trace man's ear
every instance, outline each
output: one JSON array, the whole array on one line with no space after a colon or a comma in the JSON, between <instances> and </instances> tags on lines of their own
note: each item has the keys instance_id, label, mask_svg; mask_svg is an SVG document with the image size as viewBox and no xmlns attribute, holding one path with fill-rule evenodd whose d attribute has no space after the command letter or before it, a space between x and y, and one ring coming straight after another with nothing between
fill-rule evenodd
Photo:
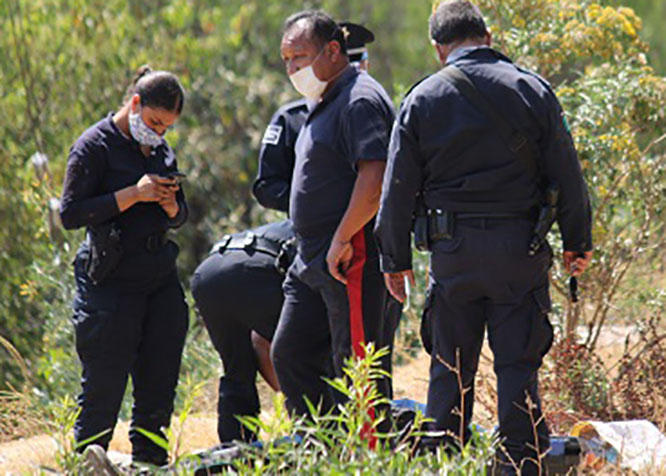
<instances>
[{"instance_id":1,"label":"man's ear","mask_svg":"<svg viewBox=\"0 0 666 476\"><path fill-rule=\"evenodd\" d=\"M448 56L448 48L446 48L446 46L438 44L435 40L432 40L431 43L435 49L440 63L445 64Z\"/></svg>"},{"instance_id":2,"label":"man's ear","mask_svg":"<svg viewBox=\"0 0 666 476\"><path fill-rule=\"evenodd\" d=\"M327 45L329 58L332 62L336 63L341 55L341 47L340 43L336 40L331 40Z\"/></svg>"},{"instance_id":3,"label":"man's ear","mask_svg":"<svg viewBox=\"0 0 666 476\"><path fill-rule=\"evenodd\" d=\"M489 47L492 46L492 33L490 29L486 29L486 34L484 38L484 44Z\"/></svg>"}]
</instances>

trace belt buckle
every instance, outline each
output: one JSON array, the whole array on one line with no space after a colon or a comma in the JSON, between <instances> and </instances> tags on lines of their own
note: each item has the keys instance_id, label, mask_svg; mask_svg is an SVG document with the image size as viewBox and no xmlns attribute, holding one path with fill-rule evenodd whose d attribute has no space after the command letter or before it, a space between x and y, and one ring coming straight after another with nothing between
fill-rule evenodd
<instances>
[{"instance_id":1,"label":"belt buckle","mask_svg":"<svg viewBox=\"0 0 666 476\"><path fill-rule=\"evenodd\" d=\"M254 244L256 237L256 235L252 232L247 232L247 233L243 241L243 248L247 251L249 251Z\"/></svg>"},{"instance_id":2,"label":"belt buckle","mask_svg":"<svg viewBox=\"0 0 666 476\"><path fill-rule=\"evenodd\" d=\"M153 252L159 249L163 244L165 240L163 239L165 238L163 234L152 234L147 237L146 242L146 251Z\"/></svg>"},{"instance_id":3,"label":"belt buckle","mask_svg":"<svg viewBox=\"0 0 666 476\"><path fill-rule=\"evenodd\" d=\"M222 253L225 251L232 238L231 234L226 234L222 239L222 240L215 244L211 250L209 254L213 254L217 252Z\"/></svg>"}]
</instances>

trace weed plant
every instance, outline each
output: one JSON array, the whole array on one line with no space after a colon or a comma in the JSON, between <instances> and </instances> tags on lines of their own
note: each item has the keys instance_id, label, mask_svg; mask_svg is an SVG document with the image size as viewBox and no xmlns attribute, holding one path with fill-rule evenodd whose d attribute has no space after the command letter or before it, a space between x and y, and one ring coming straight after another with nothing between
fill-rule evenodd
<instances>
[{"instance_id":1,"label":"weed plant","mask_svg":"<svg viewBox=\"0 0 666 476\"><path fill-rule=\"evenodd\" d=\"M373 475L378 474L485 474L498 446L497 438L487 433L477 434L460 451L448 452L440 448L433 451L419 451L419 442L426 434L421 429L426 418L418 412L411 425L401 431L394 426L392 431L384 432L380 430L389 416L386 412L388 401L379 394L375 381L386 376L380 368L380 360L387 350L376 350L369 344L363 358L350 358L346 363L343 376L329 381L330 385L348 399L331 413L322 414L320 408L310 403L309 417L290 418L286 411L282 394L275 396L275 414L269 419L246 417L241 420L251 430L263 436L266 443L260 446L244 445L244 457L231 464L227 472L242 474L341 474Z\"/></svg>"}]
</instances>

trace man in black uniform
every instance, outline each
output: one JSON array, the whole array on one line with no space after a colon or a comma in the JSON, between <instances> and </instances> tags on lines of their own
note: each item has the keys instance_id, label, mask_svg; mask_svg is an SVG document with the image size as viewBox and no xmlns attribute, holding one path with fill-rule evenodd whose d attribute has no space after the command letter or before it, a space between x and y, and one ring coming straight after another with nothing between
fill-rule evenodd
<instances>
[{"instance_id":1,"label":"man in black uniform","mask_svg":"<svg viewBox=\"0 0 666 476\"><path fill-rule=\"evenodd\" d=\"M283 302L281 287L285 269L290 265L295 251L294 234L289 221L283 221L226 237L215 245L211 254L196 270L192 280L193 295L215 347L222 358L225 374L220 378L218 408L218 432L221 442L255 438L239 422L235 415L256 415L260 409L255 381L258 370L273 389L278 390L279 386L268 353ZM307 107L305 99L283 105L273 116L263 137L259 157L259 171L253 187L254 196L265 207L288 212L290 186L294 163L294 146L299 131L307 116ZM351 23L343 23L348 34L347 43L358 50L350 59L362 68L367 67L367 52L365 44L374 40L373 34L364 27ZM401 305L389 295L387 305L386 341L391 343L401 312ZM386 358L385 369L390 372L390 358Z\"/></svg>"},{"instance_id":2,"label":"man in black uniform","mask_svg":"<svg viewBox=\"0 0 666 476\"><path fill-rule=\"evenodd\" d=\"M253 193L260 204L267 208L288 212L290 189L294 166L294 147L298 133L308 114L308 106L305 98L283 105L273 116L263 136L259 157L258 175L253 185ZM364 26L350 22L340 22L340 26L345 39L350 63L362 70L367 71L369 66L368 44L374 42L374 34ZM384 340L392 351L394 337L402 311L402 305L387 293L384 333ZM263 354L269 343L265 341L261 335L253 334L253 340L259 354ZM391 374L391 354L384 359L384 369ZM392 386L388 395L392 396Z\"/></svg>"},{"instance_id":3,"label":"man in black uniform","mask_svg":"<svg viewBox=\"0 0 666 476\"><path fill-rule=\"evenodd\" d=\"M298 240L298 253L284 283L285 302L271 350L272 360L289 409L299 414L308 413L304 397L316 404L322 401L324 412L332 407L336 398L322 377L331 375L331 359L336 374L340 375L344 358L354 353L361 355L361 342L372 341L383 347L383 312L386 293L379 271L377 253L371 231L376 210L393 112L390 101L382 87L368 75L349 65L342 31L327 14L309 11L294 15L286 20L281 52L290 78L296 89L307 98L312 108L296 143L296 159L290 195L290 214ZM382 382L382 389L388 394L388 382Z\"/></svg>"},{"instance_id":4,"label":"man in black uniform","mask_svg":"<svg viewBox=\"0 0 666 476\"><path fill-rule=\"evenodd\" d=\"M546 242L534 256L528 256L528 247L544 192L542 182L559 185L558 220L563 239L565 268L575 276L583 272L591 258L591 216L589 200L576 153L559 104L550 86L540 77L516 67L507 57L490 48L490 36L479 10L468 1L456 0L442 3L430 18L430 34L442 64L453 65L466 74L494 111L500 112L526 140L508 145L489 109L477 106L441 72L427 78L413 88L403 102L393 130L376 231L381 251L382 266L389 289L399 299L404 299L404 278L411 278L410 229L419 193L428 211L431 234L431 274L424 320L424 344L432 350L427 416L434 419L434 429L446 430L459 437L460 428L467 428L472 414L474 378L485 329L488 333L498 380L499 431L507 454L527 474L536 473L537 453L545 453L549 444L548 428L542 416L537 387L537 372L554 336L547 316L550 306L547 277L553 254ZM462 426L456 409L462 405L456 374L451 369L460 369L465 393ZM522 147L532 147L528 160L521 159ZM535 442L533 420L539 437Z\"/></svg>"},{"instance_id":5,"label":"man in black uniform","mask_svg":"<svg viewBox=\"0 0 666 476\"><path fill-rule=\"evenodd\" d=\"M273 116L263 136L259 157L258 175L253 185L253 193L260 204L267 208L288 212L290 188L294 167L294 152L293 147L299 132L308 114L308 107L306 99L301 99L289 103L281 107ZM374 41L374 34L364 26L348 22L341 22L340 26L347 42L349 61L364 71L368 71L368 51L365 45Z\"/></svg>"},{"instance_id":6,"label":"man in black uniform","mask_svg":"<svg viewBox=\"0 0 666 476\"><path fill-rule=\"evenodd\" d=\"M212 341L223 362L224 373L219 382L218 417L218 435L222 443L238 439L248 441L256 438L237 420L236 415L257 415L260 407L256 384L256 376L258 370L273 389L278 390L278 385L269 359L268 348L257 341L270 342L273 338L283 301L281 285L286 271L295 253L294 236L289 220L270 224L248 231L227 236L215 245L209 257L196 269L191 282L192 293Z\"/></svg>"}]
</instances>

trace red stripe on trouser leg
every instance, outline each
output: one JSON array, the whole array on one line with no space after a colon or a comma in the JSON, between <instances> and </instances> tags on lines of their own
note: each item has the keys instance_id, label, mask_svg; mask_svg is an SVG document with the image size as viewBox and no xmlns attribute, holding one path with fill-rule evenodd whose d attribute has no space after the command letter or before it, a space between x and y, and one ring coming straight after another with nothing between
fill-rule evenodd
<instances>
[{"instance_id":1,"label":"red stripe on trouser leg","mask_svg":"<svg viewBox=\"0 0 666 476\"><path fill-rule=\"evenodd\" d=\"M350 266L346 273L347 283L347 292L349 301L351 341L353 353L360 358L364 357L364 350L362 345L365 341L363 324L362 287L364 265L366 261L366 250L364 232L363 229L352 237L351 243L353 250L353 254Z\"/></svg>"},{"instance_id":2,"label":"red stripe on trouser leg","mask_svg":"<svg viewBox=\"0 0 666 476\"><path fill-rule=\"evenodd\" d=\"M349 303L350 317L350 327L352 351L357 358L363 358L365 354L363 344L365 340L363 322L363 308L362 291L363 271L366 260L366 245L365 241L364 230L362 229L352 237L351 243L353 250L352 260L349 268L346 273L347 283L347 291ZM372 449L376 448L377 439L374 435L374 430L369 423L362 428L362 437L368 440L369 447ZM375 417L374 408L369 408L369 415L372 421Z\"/></svg>"}]
</instances>

